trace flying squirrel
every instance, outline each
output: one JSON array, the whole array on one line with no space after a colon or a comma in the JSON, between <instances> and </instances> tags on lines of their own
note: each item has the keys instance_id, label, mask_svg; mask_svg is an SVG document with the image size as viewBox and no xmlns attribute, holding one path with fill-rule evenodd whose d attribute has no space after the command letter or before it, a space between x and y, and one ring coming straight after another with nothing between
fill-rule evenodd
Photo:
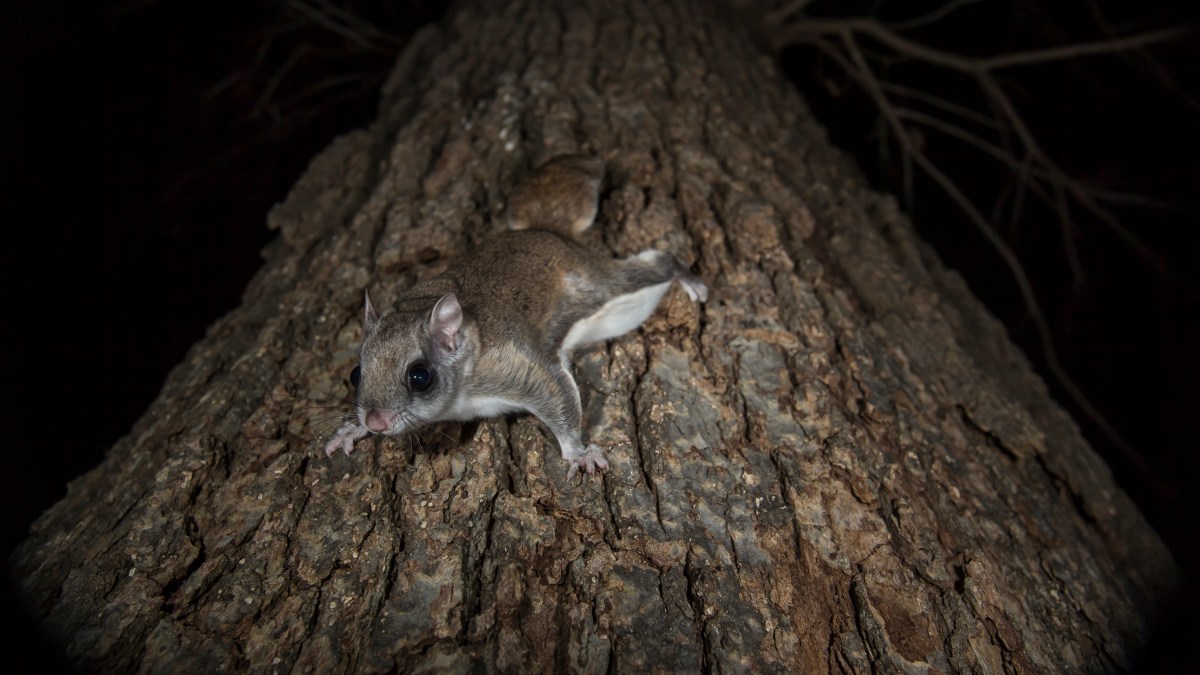
<instances>
[{"instance_id":1,"label":"flying squirrel","mask_svg":"<svg viewBox=\"0 0 1200 675\"><path fill-rule=\"evenodd\" d=\"M604 161L592 156L564 155L551 159L519 183L509 196L506 211L509 230L494 235L441 275L413 286L381 314L365 292L364 333L358 366L350 374L356 390L356 415L342 424L324 446L327 456L339 448L349 455L357 441L371 434L398 435L423 424L453 420L463 421L517 412L532 412L552 431L568 464L568 482L581 469L589 474L609 468L602 448L582 442L580 393L568 366L573 349L617 337L641 325L657 306L673 281L678 281L693 301L706 302L708 290L704 282L668 253L650 249L620 260L587 247L576 238L595 223L604 171Z\"/></svg>"}]
</instances>

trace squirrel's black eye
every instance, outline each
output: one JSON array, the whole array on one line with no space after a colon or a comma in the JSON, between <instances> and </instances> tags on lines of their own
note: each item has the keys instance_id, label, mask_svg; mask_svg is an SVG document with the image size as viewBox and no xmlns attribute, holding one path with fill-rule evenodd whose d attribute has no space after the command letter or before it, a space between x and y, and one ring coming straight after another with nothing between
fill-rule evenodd
<instances>
[{"instance_id":1,"label":"squirrel's black eye","mask_svg":"<svg viewBox=\"0 0 1200 675\"><path fill-rule=\"evenodd\" d=\"M426 366L421 364L417 364L410 367L407 374L408 385L414 391L420 392L429 388L433 380L433 372Z\"/></svg>"},{"instance_id":2,"label":"squirrel's black eye","mask_svg":"<svg viewBox=\"0 0 1200 675\"><path fill-rule=\"evenodd\" d=\"M359 385L361 376L361 371L359 366L355 366L350 373L349 377L352 385L357 389Z\"/></svg>"}]
</instances>

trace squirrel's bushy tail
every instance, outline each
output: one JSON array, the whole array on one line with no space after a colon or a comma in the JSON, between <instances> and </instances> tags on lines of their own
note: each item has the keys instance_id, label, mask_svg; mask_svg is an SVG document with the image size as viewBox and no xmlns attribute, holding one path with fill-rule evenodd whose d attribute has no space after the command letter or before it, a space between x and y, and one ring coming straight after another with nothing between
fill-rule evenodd
<instances>
[{"instance_id":1,"label":"squirrel's bushy tail","mask_svg":"<svg viewBox=\"0 0 1200 675\"><path fill-rule=\"evenodd\" d=\"M591 227L597 214L599 196L604 174L604 162L600 158L586 155L562 155L549 160L520 182L509 196L506 211L508 226L512 230L543 229L557 232L568 237L575 237Z\"/></svg>"}]
</instances>

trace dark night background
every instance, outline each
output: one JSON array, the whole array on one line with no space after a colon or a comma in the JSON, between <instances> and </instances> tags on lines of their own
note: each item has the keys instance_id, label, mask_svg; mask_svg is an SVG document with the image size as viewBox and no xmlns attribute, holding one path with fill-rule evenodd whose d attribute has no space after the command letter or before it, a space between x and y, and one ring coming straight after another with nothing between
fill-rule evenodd
<instances>
[{"instance_id":1,"label":"dark night background","mask_svg":"<svg viewBox=\"0 0 1200 675\"><path fill-rule=\"evenodd\" d=\"M6 558L37 516L65 494L65 483L95 466L151 402L167 373L214 320L233 308L260 262L259 250L272 238L264 219L313 157L336 136L373 119L379 87L408 33L440 15L440 2L343 3L380 30L351 42L295 11L300 2L128 0L80 8L61 3L6 3L0 10L0 216L3 220L2 379L9 391L2 413L7 465L0 474L0 553ZM1198 31L1182 40L1150 49L1154 62L1135 54L1013 71L1004 81L1051 155L1079 179L1169 202L1170 208L1119 207L1114 213L1154 251L1150 262L1076 209L1075 233L1085 274L1080 284L1068 274L1058 223L1033 205L1021 225L1003 231L1027 267L1051 325L1063 366L1141 457L1147 469L1132 461L1081 415L1056 383L1042 375L1158 531L1190 579L1200 568L1200 502L1195 485L1200 469L1200 241L1200 87ZM1037 366L1043 366L1036 334L1008 273L982 239L936 191L918 183L913 220L949 266L960 270ZM961 53L986 54L1103 38L1094 11L1075 8L1076 15L1028 1L967 7L945 25L913 36ZM809 49L791 48L783 52L785 66L837 143L855 153L878 188L899 193L896 168L880 161L877 113L836 68ZM1008 180L977 153L928 133L926 151L977 196ZM1162 2L1129 7L1097 1L1089 6L1107 11L1108 24L1125 32L1190 22ZM46 670L56 662L28 624L6 634L16 664ZM1199 601L1193 586L1155 637L1156 650L1195 630L1182 620ZM938 74L914 68L894 76L948 94L970 91ZM6 590L5 616L22 616ZM1170 649L1146 666L1169 664Z\"/></svg>"}]
</instances>

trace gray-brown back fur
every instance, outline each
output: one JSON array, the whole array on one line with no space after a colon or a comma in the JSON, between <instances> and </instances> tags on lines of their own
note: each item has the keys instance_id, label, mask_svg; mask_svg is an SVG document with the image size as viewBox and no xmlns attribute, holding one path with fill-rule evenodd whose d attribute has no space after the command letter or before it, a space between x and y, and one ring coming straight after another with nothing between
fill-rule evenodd
<instances>
[{"instance_id":1,"label":"gray-brown back fur","mask_svg":"<svg viewBox=\"0 0 1200 675\"><path fill-rule=\"evenodd\" d=\"M552 231L533 229L498 233L444 275L452 280L465 314L476 321L485 340L506 341L527 346L542 354L555 357L566 333L576 321L594 312L612 296L611 280L617 273L618 261L592 251L575 241Z\"/></svg>"}]
</instances>

